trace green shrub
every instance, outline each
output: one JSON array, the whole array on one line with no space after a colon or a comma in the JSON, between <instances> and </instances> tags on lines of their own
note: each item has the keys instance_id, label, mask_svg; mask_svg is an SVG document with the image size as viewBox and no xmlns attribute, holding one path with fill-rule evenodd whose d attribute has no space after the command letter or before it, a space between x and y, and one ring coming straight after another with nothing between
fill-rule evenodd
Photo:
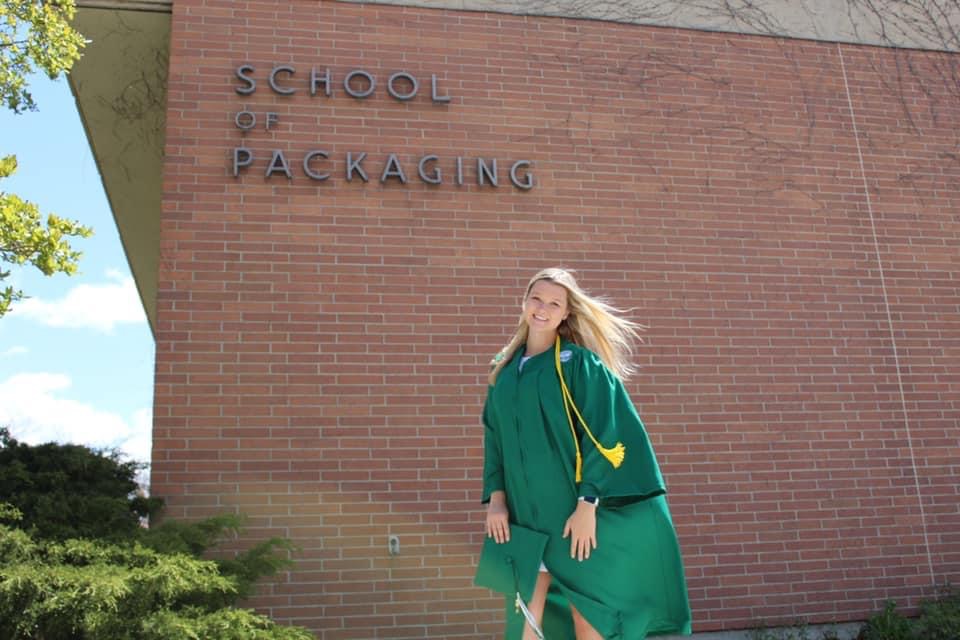
<instances>
[{"instance_id":1,"label":"green shrub","mask_svg":"<svg viewBox=\"0 0 960 640\"><path fill-rule=\"evenodd\" d=\"M915 624L916 638L923 640L960 640L960 594L953 591L949 584L942 588L937 598L921 603L921 614Z\"/></svg>"},{"instance_id":2,"label":"green shrub","mask_svg":"<svg viewBox=\"0 0 960 640\"><path fill-rule=\"evenodd\" d=\"M236 588L233 592L209 593L202 599L194 599L192 603L209 607L234 605L237 601L253 595L256 581L264 577L273 575L293 564L288 558L288 552L294 550L294 545L288 540L280 538L271 538L231 557L218 557L213 559L222 575L232 580ZM226 538L240 537L243 532L244 517L236 514L223 514L202 520L188 523L172 520L164 521L161 525L140 532L138 538L143 545L161 553L178 553L200 558Z\"/></svg>"},{"instance_id":3,"label":"green shrub","mask_svg":"<svg viewBox=\"0 0 960 640\"><path fill-rule=\"evenodd\" d=\"M262 617L253 615L250 612L236 609L223 609L208 614L200 609L189 609L177 615L165 611L154 614L143 622L141 635L137 636L138 640L206 640L215 638L217 640L314 640L314 636L302 629L291 627L281 627Z\"/></svg>"},{"instance_id":4,"label":"green shrub","mask_svg":"<svg viewBox=\"0 0 960 640\"><path fill-rule=\"evenodd\" d=\"M292 543L279 537L263 541L242 552L205 559L222 541L242 535L243 516L227 514L189 523L170 520L147 530L141 520L159 512L163 501L141 496L134 478L141 464L122 462L116 452L99 452L77 445L46 444L33 447L16 442L6 429L0 429L0 542L0 637L4 640L190 640L314 640L306 629L280 626L265 617L231 606L253 593L256 581L292 564L288 558Z\"/></svg>"},{"instance_id":5,"label":"green shrub","mask_svg":"<svg viewBox=\"0 0 960 640\"><path fill-rule=\"evenodd\" d=\"M21 443L12 437L7 428L0 428L0 501L15 505L23 516L19 526L38 539L63 540L74 538L85 538L107 540L124 540L137 533L143 520L162 508L162 500L144 497L138 489L136 475L145 465L135 462L123 462L118 451L99 452L80 445L48 443L34 446Z\"/></svg>"},{"instance_id":6,"label":"green shrub","mask_svg":"<svg viewBox=\"0 0 960 640\"><path fill-rule=\"evenodd\" d=\"M960 640L960 595L949 584L939 589L937 596L920 604L920 616L912 620L897 612L895 601L887 601L882 612L875 614L861 627L856 640ZM813 640L805 622L798 622L791 626L771 629L765 626L757 627L749 632L749 640ZM828 629L820 631L819 640L840 640L835 630Z\"/></svg>"},{"instance_id":7,"label":"green shrub","mask_svg":"<svg viewBox=\"0 0 960 640\"><path fill-rule=\"evenodd\" d=\"M202 558L226 539L241 536L244 518L235 514L225 514L194 522L165 521L161 525L147 529L142 526L143 521L159 514L163 507L163 500L143 496L136 483L136 475L145 465L135 462L124 462L117 451L98 451L79 445L50 443L33 446L20 443L4 428L0 428L0 503L9 503L21 513L17 526L38 540L93 539L121 544L135 542L162 553L180 553ZM223 576L234 580L236 588L230 592L206 593L203 601L193 602L207 606L228 606L253 594L256 581L291 566L287 556L294 546L286 539L272 538L232 557L214 558Z\"/></svg>"},{"instance_id":8,"label":"green shrub","mask_svg":"<svg viewBox=\"0 0 960 640\"><path fill-rule=\"evenodd\" d=\"M225 596L238 593L235 581L222 575L216 563L177 553L161 553L136 543L119 545L96 540L36 541L26 532L0 523L0 637L11 640L134 640L139 638L217 640L313 640L313 635L303 629L279 626L266 618L246 610L196 606L189 603L200 601L222 602ZM19 512L5 505L0 511L7 520L19 520Z\"/></svg>"},{"instance_id":9,"label":"green shrub","mask_svg":"<svg viewBox=\"0 0 960 640\"><path fill-rule=\"evenodd\" d=\"M858 636L858 640L913 640L914 637L910 621L896 610L896 603L892 601L886 601L884 610L868 619Z\"/></svg>"}]
</instances>

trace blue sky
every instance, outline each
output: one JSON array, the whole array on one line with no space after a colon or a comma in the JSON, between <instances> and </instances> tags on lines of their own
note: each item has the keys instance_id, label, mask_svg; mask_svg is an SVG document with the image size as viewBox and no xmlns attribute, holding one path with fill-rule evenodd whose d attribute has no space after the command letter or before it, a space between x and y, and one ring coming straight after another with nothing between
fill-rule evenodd
<instances>
[{"instance_id":1,"label":"blue sky","mask_svg":"<svg viewBox=\"0 0 960 640\"><path fill-rule=\"evenodd\" d=\"M16 439L34 444L48 441L71 442L99 448L119 448L130 458L149 463L153 383L154 343L73 98L65 77L53 82L43 75L31 77L30 89L40 110L19 115L0 107L0 156L16 154L19 167L13 176L0 182L0 191L15 194L38 205L43 214L54 213L94 228L94 237L72 241L73 247L83 252L78 275L45 277L34 268L15 268L6 282L30 295L0 320L0 426L8 426Z\"/></svg>"}]
</instances>

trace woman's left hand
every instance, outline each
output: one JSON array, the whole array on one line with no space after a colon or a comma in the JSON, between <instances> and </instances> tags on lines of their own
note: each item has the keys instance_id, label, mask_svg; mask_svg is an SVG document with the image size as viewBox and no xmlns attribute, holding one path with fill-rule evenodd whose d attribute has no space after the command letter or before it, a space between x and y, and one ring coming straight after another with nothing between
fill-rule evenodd
<instances>
[{"instance_id":1,"label":"woman's left hand","mask_svg":"<svg viewBox=\"0 0 960 640\"><path fill-rule=\"evenodd\" d=\"M563 533L563 538L571 537L571 557L581 561L589 558L591 549L596 549L597 545L596 534L596 506L586 502L579 501L576 509L566 522Z\"/></svg>"}]
</instances>

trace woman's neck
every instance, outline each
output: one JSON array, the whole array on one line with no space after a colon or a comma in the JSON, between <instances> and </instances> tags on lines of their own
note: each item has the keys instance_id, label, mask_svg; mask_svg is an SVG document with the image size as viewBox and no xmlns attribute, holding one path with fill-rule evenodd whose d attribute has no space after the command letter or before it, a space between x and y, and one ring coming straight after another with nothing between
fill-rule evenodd
<instances>
[{"instance_id":1,"label":"woman's neck","mask_svg":"<svg viewBox=\"0 0 960 640\"><path fill-rule=\"evenodd\" d=\"M525 356L531 356L538 355L550 349L554 346L557 335L555 331L547 333L529 333L526 341Z\"/></svg>"}]
</instances>

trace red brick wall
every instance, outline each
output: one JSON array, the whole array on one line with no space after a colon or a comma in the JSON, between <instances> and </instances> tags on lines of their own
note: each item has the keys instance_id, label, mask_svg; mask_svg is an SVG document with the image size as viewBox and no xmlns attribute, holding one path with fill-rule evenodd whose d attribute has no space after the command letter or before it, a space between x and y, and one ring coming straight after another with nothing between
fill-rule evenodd
<instances>
[{"instance_id":1,"label":"red brick wall","mask_svg":"<svg viewBox=\"0 0 960 640\"><path fill-rule=\"evenodd\" d=\"M608 295L649 327L631 388L660 456L685 557L696 631L728 629L803 617L812 622L864 619L890 597L911 608L938 583L960 580L960 364L960 161L958 96L936 69L956 56L570 20L334 3L177 0L173 9L158 310L153 492L167 499L171 516L198 517L224 510L250 514L250 537L288 536L300 546L294 571L265 585L253 605L282 620L309 626L322 638L498 638L500 600L470 586L482 532L480 411L488 360L515 325L522 285L539 267L575 267L586 289ZM335 85L333 98L307 95L310 67L331 70L336 84L352 69L366 69L379 79L375 96L358 102ZM501 187L450 183L455 156L498 158ZM389 73L411 71L422 83L419 97L401 104L382 90ZM532 159L537 185L529 192L510 187L503 165L517 159ZM427 186L416 177L416 159L429 152L444 157L445 185ZM294 96L277 96L267 89L267 71L279 63L296 67ZM312 148L331 152L326 182L306 179L299 161ZM363 151L371 183L344 181L345 154ZM410 183L376 181L388 153L397 153ZM256 67L257 93L238 96L234 69L245 62ZM286 153L294 178L263 176L273 149ZM233 178L231 152L240 145L254 150L254 164ZM232 119L245 108L261 117L257 130L242 134ZM449 105L429 101L429 75L437 73ZM400 536L400 556L386 553L390 534ZM261 125L268 110L280 118L269 132Z\"/></svg>"}]
</instances>

